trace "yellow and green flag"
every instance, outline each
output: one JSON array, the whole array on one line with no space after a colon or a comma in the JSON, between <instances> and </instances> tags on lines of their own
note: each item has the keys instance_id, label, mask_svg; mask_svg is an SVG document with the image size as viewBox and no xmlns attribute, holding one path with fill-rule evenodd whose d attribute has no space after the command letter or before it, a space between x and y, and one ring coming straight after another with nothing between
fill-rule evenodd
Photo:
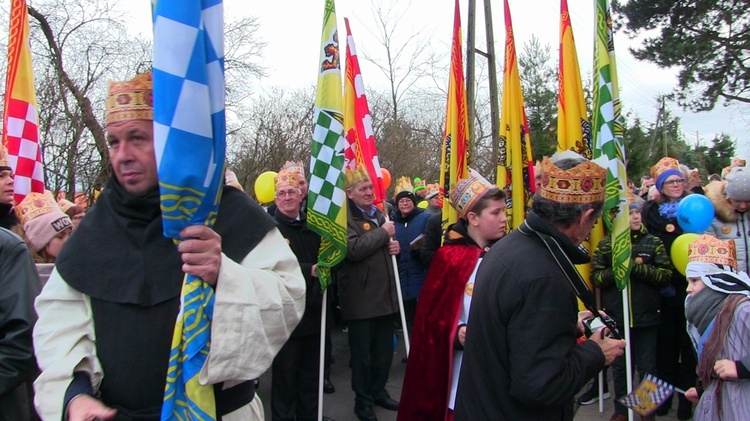
<instances>
[{"instance_id":1,"label":"yellow and green flag","mask_svg":"<svg viewBox=\"0 0 750 421\"><path fill-rule=\"evenodd\" d=\"M324 290L331 284L331 268L345 258L347 247L347 216L344 165L345 161L344 152L346 145L344 129L342 83L339 48L339 38L336 21L335 5L333 0L325 0L324 19L318 66L318 78L311 151L310 178L307 207L308 211L307 220L309 227L321 236L321 243L318 255L317 269L322 289Z\"/></svg>"},{"instance_id":2,"label":"yellow and green flag","mask_svg":"<svg viewBox=\"0 0 750 421\"><path fill-rule=\"evenodd\" d=\"M619 289L625 288L629 277L631 248L627 189L626 160L616 66L612 25L608 0L596 0L596 33L594 53L595 65L594 73L593 110L592 117L594 140L594 158L604 156L608 161L608 171L603 218L612 238L612 265L615 281Z\"/></svg>"},{"instance_id":3,"label":"yellow and green flag","mask_svg":"<svg viewBox=\"0 0 750 421\"><path fill-rule=\"evenodd\" d=\"M468 149L469 139L467 101L463 68L462 49L461 26L459 4L458 0L455 3L453 36L449 84L444 137L441 151L440 188L443 198L450 198L450 189L459 179L468 177ZM443 226L455 223L458 218L457 212L450 206L443 205Z\"/></svg>"},{"instance_id":4,"label":"yellow and green flag","mask_svg":"<svg viewBox=\"0 0 750 421\"><path fill-rule=\"evenodd\" d=\"M533 164L528 125L521 86L511 18L508 1L504 0L506 29L505 58L502 109L500 123L501 136L500 141L497 174L497 183L498 187L505 190L509 198L507 207L508 225L511 229L518 228L525 218L527 204L531 195L531 189L530 170Z\"/></svg>"}]
</instances>

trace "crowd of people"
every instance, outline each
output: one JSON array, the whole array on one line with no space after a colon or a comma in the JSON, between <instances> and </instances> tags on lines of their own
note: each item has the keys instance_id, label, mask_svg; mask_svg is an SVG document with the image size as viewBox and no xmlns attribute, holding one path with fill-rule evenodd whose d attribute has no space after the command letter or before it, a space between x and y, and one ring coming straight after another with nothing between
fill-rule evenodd
<instances>
[{"instance_id":1,"label":"crowd of people","mask_svg":"<svg viewBox=\"0 0 750 421\"><path fill-rule=\"evenodd\" d=\"M627 296L618 289L612 265L613 240L608 236L591 252L580 247L603 212L607 170L569 150L539 161L533 176L536 186L526 218L519 228L508 233L506 210L507 194L472 169L443 198L439 185L406 176L398 179L388 203L376 204L373 180L362 166L346 170L347 254L333 270L332 303L327 305L316 270L321 237L307 226L307 183L303 162L290 160L275 174L273 203L258 204L248 196L234 174L228 170L215 225L185 227L178 246L163 236L154 139L151 74L143 73L128 81L109 83L105 130L113 174L91 209L46 193L31 193L15 204L13 173L3 147L0 152L0 420L159 420L184 273L200 277L215 290L210 347L199 382L213 387L212 402L217 420L265 420L262 401L255 393L256 378L271 371L271 420L318 420L321 376L325 393L336 391L330 380L330 322L333 306L347 326L354 417L366 421L376 421L375 405L396 412L399 420L572 420L578 395L580 404L594 403L595 377L611 365L614 379L615 410L611 421L627 420L627 408L619 399L628 394L625 343L606 327L587 336L584 322L596 315L579 309L580 280L574 265L591 263L591 281L601 292L600 307L623 329L629 329L629 350L639 374L655 376L687 392L678 394L676 413L680 420L750 420L750 280L747 274L750 228L750 171L740 159L702 186L699 174L669 157L662 158L629 194L631 265ZM687 266L681 273L670 258L671 245L684 233L678 219L679 203L690 194L704 195L712 201L716 217L705 233L690 243ZM401 327L412 335L400 399L385 390L394 356L394 333ZM451 206L458 215L457 223L443 227L443 206ZM644 420L668 413L674 404L670 398Z\"/></svg>"}]
</instances>

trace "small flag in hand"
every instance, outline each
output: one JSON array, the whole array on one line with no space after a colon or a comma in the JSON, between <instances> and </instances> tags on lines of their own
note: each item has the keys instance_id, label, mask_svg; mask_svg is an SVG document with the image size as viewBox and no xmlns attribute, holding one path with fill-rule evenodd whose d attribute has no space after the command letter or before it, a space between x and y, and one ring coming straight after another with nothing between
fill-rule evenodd
<instances>
[{"instance_id":1,"label":"small flag in hand","mask_svg":"<svg viewBox=\"0 0 750 421\"><path fill-rule=\"evenodd\" d=\"M646 374L640 385L629 394L619 400L624 406L632 409L639 414L643 416L647 416L653 412L674 393L675 387L661 380L650 374Z\"/></svg>"}]
</instances>

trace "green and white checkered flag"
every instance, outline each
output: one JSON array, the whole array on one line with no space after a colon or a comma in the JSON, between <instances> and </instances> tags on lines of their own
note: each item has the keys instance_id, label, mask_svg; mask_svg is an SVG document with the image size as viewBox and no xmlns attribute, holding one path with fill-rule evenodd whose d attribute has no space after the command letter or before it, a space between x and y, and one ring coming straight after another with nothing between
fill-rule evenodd
<instances>
[{"instance_id":1,"label":"green and white checkered flag","mask_svg":"<svg viewBox=\"0 0 750 421\"><path fill-rule=\"evenodd\" d=\"M331 268L345 258L347 246L347 219L344 164L344 150L346 143L344 135L343 112L343 101L337 27L333 0L327 0L325 6L324 23L320 50L319 73L312 140L309 190L307 206L308 210L307 220L308 226L320 235L322 239L318 255L317 269L322 289L325 290L331 283Z\"/></svg>"}]
</instances>

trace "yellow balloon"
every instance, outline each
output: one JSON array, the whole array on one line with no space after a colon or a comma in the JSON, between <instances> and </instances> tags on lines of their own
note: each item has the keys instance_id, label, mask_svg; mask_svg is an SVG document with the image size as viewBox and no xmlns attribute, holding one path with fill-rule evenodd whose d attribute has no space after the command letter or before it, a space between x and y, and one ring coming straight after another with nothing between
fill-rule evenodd
<instances>
[{"instance_id":1,"label":"yellow balloon","mask_svg":"<svg viewBox=\"0 0 750 421\"><path fill-rule=\"evenodd\" d=\"M266 171L259 175L254 184L254 189L256 197L259 203L263 204L273 202L275 195L275 184L274 180L277 173L273 171Z\"/></svg>"},{"instance_id":2,"label":"yellow balloon","mask_svg":"<svg viewBox=\"0 0 750 421\"><path fill-rule=\"evenodd\" d=\"M676 269L684 276L686 273L686 268L688 261L688 252L690 243L699 237L699 234L695 233L684 233L677 237L672 244L670 252L672 262Z\"/></svg>"},{"instance_id":3,"label":"yellow balloon","mask_svg":"<svg viewBox=\"0 0 750 421\"><path fill-rule=\"evenodd\" d=\"M417 207L421 209L425 209L427 208L429 204L428 201L424 200L417 204Z\"/></svg>"}]
</instances>

